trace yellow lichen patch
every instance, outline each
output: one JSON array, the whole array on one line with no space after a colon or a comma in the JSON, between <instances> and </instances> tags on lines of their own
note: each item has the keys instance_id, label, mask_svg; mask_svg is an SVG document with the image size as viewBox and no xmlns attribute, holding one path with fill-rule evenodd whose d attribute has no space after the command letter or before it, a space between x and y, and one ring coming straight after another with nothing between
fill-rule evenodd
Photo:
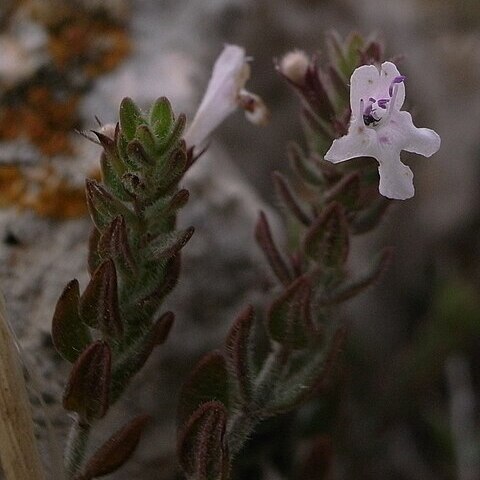
<instances>
[{"instance_id":1,"label":"yellow lichen patch","mask_svg":"<svg viewBox=\"0 0 480 480\"><path fill-rule=\"evenodd\" d=\"M74 185L54 172L52 168L47 165L31 169L27 167L23 170L15 166L0 166L0 207L15 205L21 210L28 209L35 211L40 216L58 219L69 219L81 217L88 213L85 194L85 189L83 185ZM100 171L89 172L88 178L100 179Z\"/></svg>"},{"instance_id":2,"label":"yellow lichen patch","mask_svg":"<svg viewBox=\"0 0 480 480\"><path fill-rule=\"evenodd\" d=\"M91 9L81 4L65 2L60 0L45 2L34 0L24 0L16 4L8 21L15 22L17 17L14 13L19 13L19 18L26 16L41 27L48 36L40 56L47 59L40 69L33 71L30 78L22 79L21 83L0 89L0 141L28 140L36 147L40 155L39 167L0 167L0 207L11 205L35 210L39 215L57 218L72 218L87 214L83 186L72 185L63 175L60 161L74 160L75 152L71 139L74 130L83 128L78 108L82 98L92 86L95 78L115 69L129 53L130 45L127 27L104 8ZM57 157L55 169L50 166L52 157ZM13 22L11 32L16 30Z\"/></svg>"},{"instance_id":3,"label":"yellow lichen patch","mask_svg":"<svg viewBox=\"0 0 480 480\"><path fill-rule=\"evenodd\" d=\"M19 204L26 190L27 184L25 177L20 168L13 166L4 166L0 168L0 207L4 207L12 204Z\"/></svg>"},{"instance_id":4,"label":"yellow lichen patch","mask_svg":"<svg viewBox=\"0 0 480 480\"><path fill-rule=\"evenodd\" d=\"M58 219L64 219L77 218L85 215L88 211L86 203L85 188L70 185L64 180L55 179L55 180L44 185L37 195L30 201L25 201L21 206L32 209L40 216Z\"/></svg>"}]
</instances>

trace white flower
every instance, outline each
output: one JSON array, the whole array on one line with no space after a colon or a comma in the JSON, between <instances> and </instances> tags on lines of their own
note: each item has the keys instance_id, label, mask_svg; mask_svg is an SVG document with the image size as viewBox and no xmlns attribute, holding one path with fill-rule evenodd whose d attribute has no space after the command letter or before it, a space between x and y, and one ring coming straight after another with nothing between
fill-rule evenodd
<instances>
[{"instance_id":1,"label":"white flower","mask_svg":"<svg viewBox=\"0 0 480 480\"><path fill-rule=\"evenodd\" d=\"M260 124L264 123L268 112L265 106L259 97L246 91L244 87L250 76L250 68L243 48L235 45L226 45L214 65L210 80L203 98L193 120L184 137L188 146L200 146L220 124L239 107L244 109L248 119L254 123Z\"/></svg>"},{"instance_id":2,"label":"white flower","mask_svg":"<svg viewBox=\"0 0 480 480\"><path fill-rule=\"evenodd\" d=\"M400 75L396 66L390 62L383 62L380 72L374 65L362 66L354 71L351 78L350 103L352 115L349 130L345 136L335 140L325 156L326 160L335 163L362 156L375 158L378 162L380 179L379 190L382 195L394 199L406 199L414 196L413 174L409 167L403 164L400 159L400 152L403 150L429 157L439 150L440 144L440 136L431 129L414 127L410 113L401 110L405 96L404 77Z\"/></svg>"}]
</instances>

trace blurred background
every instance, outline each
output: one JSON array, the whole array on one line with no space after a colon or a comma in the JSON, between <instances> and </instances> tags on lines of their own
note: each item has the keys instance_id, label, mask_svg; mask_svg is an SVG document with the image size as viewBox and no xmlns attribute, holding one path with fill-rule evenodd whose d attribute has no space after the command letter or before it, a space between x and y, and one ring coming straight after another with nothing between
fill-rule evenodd
<instances>
[{"instance_id":1,"label":"blurred background","mask_svg":"<svg viewBox=\"0 0 480 480\"><path fill-rule=\"evenodd\" d=\"M442 149L432 158L404 157L415 173L416 197L393 205L378 231L355 242L351 270L361 272L381 246L394 245L395 259L380 283L340 312L350 331L345 357L331 394L318 400L316 409L302 409L295 433L255 438L250 454L258 467L244 470L248 478L349 479L480 479L480 175L480 93L480 5L478 0L113 0L1 0L0 7L0 278L11 320L25 350L26 359L39 370L42 394L61 439L70 423L59 403L67 369L51 345L49 330L54 305L66 282L76 277L86 285L86 245L90 226L84 201L83 184L85 176L97 176L99 148L74 131L97 128L96 117L103 123L116 122L119 100L128 95L145 108L157 97L167 95L177 112L184 111L191 118L206 86L213 62L226 42L242 45L253 58L249 90L260 94L272 110L272 122L261 130L246 122L240 113L231 118L217 131L212 146L186 180L192 198L180 222L196 226L196 234L185 251L183 277L168 306L178 314L172 337L157 353L99 432L103 439L124 418L146 410L156 417L134 459L115 478L175 478L175 401L181 381L202 353L220 345L233 317L247 301L261 306L270 282L253 240L253 227L260 207L274 215L276 203L270 179L272 170L287 170L285 147L291 139L303 144L298 100L275 72L273 60L296 47L323 57L325 33L335 28L343 37L352 31L380 39L407 79L407 106L418 125L435 129L442 136ZM288 456L288 438L301 438L299 450ZM41 428L45 413L37 407L36 420ZM286 432L282 418L272 431Z\"/></svg>"}]
</instances>

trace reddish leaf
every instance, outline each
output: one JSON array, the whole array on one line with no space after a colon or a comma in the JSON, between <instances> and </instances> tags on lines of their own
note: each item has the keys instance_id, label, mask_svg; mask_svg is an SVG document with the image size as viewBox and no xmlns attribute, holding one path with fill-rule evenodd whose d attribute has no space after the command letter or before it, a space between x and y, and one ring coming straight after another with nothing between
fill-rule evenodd
<instances>
[{"instance_id":1,"label":"reddish leaf","mask_svg":"<svg viewBox=\"0 0 480 480\"><path fill-rule=\"evenodd\" d=\"M240 396L244 403L248 403L251 397L253 377L250 371L249 346L251 339L252 328L254 323L254 310L252 306L248 306L240 313L234 322L226 338L225 344L226 350L226 355L229 369L232 376L236 381Z\"/></svg>"},{"instance_id":2,"label":"reddish leaf","mask_svg":"<svg viewBox=\"0 0 480 480\"><path fill-rule=\"evenodd\" d=\"M326 292L320 297L319 304L321 306L326 306L340 303L348 300L361 293L375 282L387 268L393 255L393 248L386 247L380 254L373 264L370 270L365 274L359 278L339 286L330 291Z\"/></svg>"},{"instance_id":3,"label":"reddish leaf","mask_svg":"<svg viewBox=\"0 0 480 480\"><path fill-rule=\"evenodd\" d=\"M113 260L109 258L102 263L97 269L80 299L80 314L83 322L92 327L101 329L107 336L118 336L122 334L123 330L123 326L120 317L118 300L117 279L116 270Z\"/></svg>"},{"instance_id":4,"label":"reddish leaf","mask_svg":"<svg viewBox=\"0 0 480 480\"><path fill-rule=\"evenodd\" d=\"M292 279L291 273L289 272L288 268L275 244L270 228L269 224L264 212L260 212L255 231L255 235L257 242L262 249L274 273L283 285L287 285L291 283Z\"/></svg>"},{"instance_id":5,"label":"reddish leaf","mask_svg":"<svg viewBox=\"0 0 480 480\"><path fill-rule=\"evenodd\" d=\"M290 212L304 225L309 226L311 222L310 218L300 205L299 200L295 196L292 191L286 179L278 172L274 172L273 177L274 185L276 189L278 195Z\"/></svg>"},{"instance_id":6,"label":"reddish leaf","mask_svg":"<svg viewBox=\"0 0 480 480\"><path fill-rule=\"evenodd\" d=\"M349 248L349 231L343 208L338 203L333 202L324 210L308 231L304 240L304 250L306 254L321 265L328 267L341 267L347 259Z\"/></svg>"},{"instance_id":7,"label":"reddish leaf","mask_svg":"<svg viewBox=\"0 0 480 480\"><path fill-rule=\"evenodd\" d=\"M137 266L132 254L128 238L127 226L123 217L118 215L108 226L101 235L98 245L98 251L102 258L111 258L119 263L121 267L130 273L135 274L137 270Z\"/></svg>"},{"instance_id":8,"label":"reddish leaf","mask_svg":"<svg viewBox=\"0 0 480 480\"><path fill-rule=\"evenodd\" d=\"M178 446L178 455L180 464L188 478L199 480L227 480L230 467L228 451L225 436L227 417L226 409L222 403L216 401L212 401L203 404L191 415L179 435Z\"/></svg>"},{"instance_id":9,"label":"reddish leaf","mask_svg":"<svg viewBox=\"0 0 480 480\"><path fill-rule=\"evenodd\" d=\"M120 468L126 462L127 462L134 452L140 440L142 432L152 418L148 415L140 415L112 435L94 454L88 461L79 479L77 480L88 480L110 474Z\"/></svg>"},{"instance_id":10,"label":"reddish leaf","mask_svg":"<svg viewBox=\"0 0 480 480\"><path fill-rule=\"evenodd\" d=\"M219 401L228 409L230 404L229 383L227 368L224 356L218 350L205 355L198 363L183 386L181 390L178 408L178 422L181 426L199 406L203 403L213 400Z\"/></svg>"},{"instance_id":11,"label":"reddish leaf","mask_svg":"<svg viewBox=\"0 0 480 480\"><path fill-rule=\"evenodd\" d=\"M77 359L80 354L91 341L91 337L87 327L81 320L79 313L79 285L77 280L72 280L65 288L57 303L52 322L52 337L53 343L57 351L68 361L73 362Z\"/></svg>"},{"instance_id":12,"label":"reddish leaf","mask_svg":"<svg viewBox=\"0 0 480 480\"><path fill-rule=\"evenodd\" d=\"M311 323L310 308L310 281L305 277L301 277L296 280L278 297L273 301L269 308L267 315L267 325L269 334L272 339L288 348L299 349L305 348L314 338L314 329Z\"/></svg>"},{"instance_id":13,"label":"reddish leaf","mask_svg":"<svg viewBox=\"0 0 480 480\"><path fill-rule=\"evenodd\" d=\"M111 372L111 353L109 345L102 341L96 341L84 350L74 363L68 379L63 398L63 405L66 410L77 412L84 421L89 422L95 418L102 418L105 414L109 405L109 395Z\"/></svg>"}]
</instances>

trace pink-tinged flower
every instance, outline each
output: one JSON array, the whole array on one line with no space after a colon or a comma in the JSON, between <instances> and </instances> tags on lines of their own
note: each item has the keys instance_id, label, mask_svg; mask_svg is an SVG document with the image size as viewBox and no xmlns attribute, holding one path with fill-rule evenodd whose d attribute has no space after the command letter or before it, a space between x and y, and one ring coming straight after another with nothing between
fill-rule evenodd
<instances>
[{"instance_id":1,"label":"pink-tinged flower","mask_svg":"<svg viewBox=\"0 0 480 480\"><path fill-rule=\"evenodd\" d=\"M383 62L380 71L373 65L361 66L354 71L351 78L350 101L352 116L347 135L335 140L324 158L334 164L357 157L374 157L378 162L380 179L379 190L382 195L394 199L408 199L414 195L413 174L410 168L401 162L399 153L403 150L429 157L438 151L441 142L438 134L431 129L414 127L410 113L401 110L405 97L405 77L400 74L396 66L390 62Z\"/></svg>"},{"instance_id":2,"label":"pink-tinged flower","mask_svg":"<svg viewBox=\"0 0 480 480\"><path fill-rule=\"evenodd\" d=\"M250 68L243 48L235 45L226 45L214 65L210 80L203 98L192 122L185 135L185 140L188 146L200 146L222 122L239 107L244 109L248 120L258 124L264 124L268 116L268 111L259 97L246 91L244 87L250 76Z\"/></svg>"}]
</instances>

